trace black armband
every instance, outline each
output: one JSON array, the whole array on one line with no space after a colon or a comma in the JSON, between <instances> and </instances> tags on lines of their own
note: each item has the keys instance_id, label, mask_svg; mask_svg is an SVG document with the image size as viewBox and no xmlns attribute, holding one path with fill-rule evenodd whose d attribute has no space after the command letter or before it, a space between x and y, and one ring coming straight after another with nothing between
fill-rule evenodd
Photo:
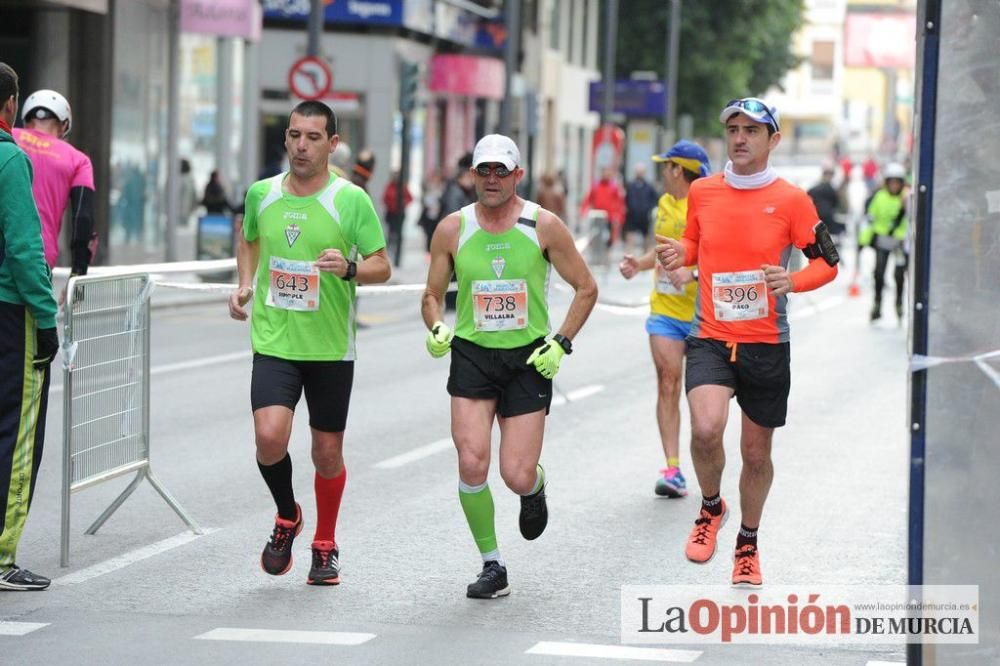
<instances>
[{"instance_id":1,"label":"black armband","mask_svg":"<svg viewBox=\"0 0 1000 666\"><path fill-rule=\"evenodd\" d=\"M82 186L72 187L70 192L72 220L70 249L72 257L72 266L71 271L76 275L86 275L91 258L90 244L94 233L94 190Z\"/></svg>"},{"instance_id":2,"label":"black armband","mask_svg":"<svg viewBox=\"0 0 1000 666\"><path fill-rule=\"evenodd\" d=\"M815 242L807 246L803 249L803 253L810 259L822 257L828 265L832 267L837 265L840 259L836 246L826 226L823 222L818 222L814 228L815 238Z\"/></svg>"}]
</instances>

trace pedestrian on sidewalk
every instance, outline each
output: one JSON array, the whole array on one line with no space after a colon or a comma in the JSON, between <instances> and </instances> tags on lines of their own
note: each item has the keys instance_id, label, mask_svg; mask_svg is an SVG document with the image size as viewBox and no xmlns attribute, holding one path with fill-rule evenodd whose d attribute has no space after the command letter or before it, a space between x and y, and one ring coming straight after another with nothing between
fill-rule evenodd
<instances>
[{"instance_id":1,"label":"pedestrian on sidewalk","mask_svg":"<svg viewBox=\"0 0 1000 666\"><path fill-rule=\"evenodd\" d=\"M72 128L72 113L70 105L64 96L54 90L37 90L25 100L21 115L26 127L13 130L14 139L31 160L34 177L32 187L42 226L46 260L50 268L56 267L59 253L59 238L67 206L71 211L71 276L85 275L96 249L97 236L94 230L95 188L91 158L64 140Z\"/></svg>"},{"instance_id":2,"label":"pedestrian on sidewalk","mask_svg":"<svg viewBox=\"0 0 1000 666\"><path fill-rule=\"evenodd\" d=\"M433 234L441 218L442 200L445 184L439 172L435 170L430 173L424 183L421 201L422 205L420 218L418 223L425 234L425 251L429 253Z\"/></svg>"},{"instance_id":3,"label":"pedestrian on sidewalk","mask_svg":"<svg viewBox=\"0 0 1000 666\"><path fill-rule=\"evenodd\" d=\"M605 166L602 170L600 179L592 185L581 205L579 214L581 220L585 219L589 210L597 210L606 212L609 233L607 241L607 247L611 248L620 236L625 216L625 195L613 168Z\"/></svg>"},{"instance_id":4,"label":"pedestrian on sidewalk","mask_svg":"<svg viewBox=\"0 0 1000 666\"><path fill-rule=\"evenodd\" d=\"M234 208L229 200L229 195L223 182L221 173L217 170L212 170L209 181L205 187L201 203L205 207L207 214L215 214L224 215L232 212Z\"/></svg>"},{"instance_id":5,"label":"pedestrian on sidewalk","mask_svg":"<svg viewBox=\"0 0 1000 666\"><path fill-rule=\"evenodd\" d=\"M16 565L17 547L23 532L34 493L43 450L51 363L58 349L56 326L57 306L53 296L51 274L46 261L41 225L32 190L32 168L30 159L15 143L12 131L18 108L18 76L6 63L0 62L0 182L4 183L0 203L0 336L0 590L45 590L51 580Z\"/></svg>"},{"instance_id":6,"label":"pedestrian on sidewalk","mask_svg":"<svg viewBox=\"0 0 1000 666\"><path fill-rule=\"evenodd\" d=\"M400 174L399 170L394 170L384 190L382 200L384 206L386 225L388 229L388 250L394 267L400 267L403 241L402 234L406 208L412 202L413 198L408 186L404 183L402 189L402 202L399 197L399 182Z\"/></svg>"},{"instance_id":7,"label":"pedestrian on sidewalk","mask_svg":"<svg viewBox=\"0 0 1000 666\"><path fill-rule=\"evenodd\" d=\"M355 301L356 284L384 283L391 275L382 228L370 198L363 190L328 170L328 158L339 142L335 113L321 101L305 101L291 110L284 143L289 159L289 171L251 185L246 197L242 239L236 256L240 283L229 299L229 316L240 321L248 319L247 304L254 299L250 334L254 353L250 395L253 413L257 464L278 509L272 534L261 555L261 566L267 574L282 575L292 567L292 543L303 527L303 515L292 488L292 464L288 449L294 410L304 391L309 413L318 522L312 544L312 565L306 582L315 585L339 584L340 550L334 534L346 481L343 444L354 372L356 342Z\"/></svg>"},{"instance_id":8,"label":"pedestrian on sidewalk","mask_svg":"<svg viewBox=\"0 0 1000 666\"><path fill-rule=\"evenodd\" d=\"M500 473L506 485L521 498L520 531L525 540L537 539L546 528L548 516L545 492L545 472L539 463L546 417L552 400L552 380L564 355L572 352L571 342L587 319L597 299L597 287L565 224L550 212L514 194L524 174L518 147L509 137L495 134L482 138L475 147L472 161L477 201L445 217L432 238L432 255L422 305L422 317L429 331L425 346L436 359L452 351L448 391L451 397L452 436L459 456L459 500L484 564L477 580L467 586L467 598L491 599L510 594L506 565L498 547L494 522L494 501L487 481L490 465L491 433L495 420L500 428ZM547 299L548 277L553 266L575 292L563 325L551 337ZM454 331L443 322L443 300L453 268L458 280L458 306Z\"/></svg>"},{"instance_id":9,"label":"pedestrian on sidewalk","mask_svg":"<svg viewBox=\"0 0 1000 666\"><path fill-rule=\"evenodd\" d=\"M697 269L685 267L672 271L665 271L656 260L655 250L651 249L639 258L626 254L618 268L626 279L632 279L638 272L655 269L653 290L650 296L650 314L645 324L657 377L657 393L656 416L666 467L660 470L654 489L655 495L678 499L688 494L686 480L680 469L679 434L680 428L680 396L686 337L690 334L691 322L694 316L697 287ZM687 220L687 197L691 184L699 178L709 175L709 159L703 148L692 141L681 140L664 153L652 158L661 164L665 191L658 203L655 234L680 240L685 229Z\"/></svg>"},{"instance_id":10,"label":"pedestrian on sidewalk","mask_svg":"<svg viewBox=\"0 0 1000 666\"><path fill-rule=\"evenodd\" d=\"M646 243L649 236L650 226L650 213L657 207L658 197L656 189L646 180L646 164L639 163L634 166L633 179L627 184L625 198L626 214L624 226L625 238L623 239L627 244L629 236L636 235L640 238L638 246L644 250L648 247Z\"/></svg>"},{"instance_id":11,"label":"pedestrian on sidewalk","mask_svg":"<svg viewBox=\"0 0 1000 666\"><path fill-rule=\"evenodd\" d=\"M787 293L813 290L835 279L839 256L807 193L777 176L768 159L781 140L778 111L757 98L732 99L719 114L725 130L729 160L722 173L695 181L688 192L687 225L681 240L657 236L658 260L667 271L697 264L699 269L698 306L687 343L686 389L691 415L691 454L702 495L702 505L686 545L686 558L697 563L709 562L716 550L718 533L728 517L728 507L720 494L725 458L723 442L731 397L735 396L742 411L740 501L742 522L736 541L732 584L755 587L763 584L756 536L773 475L771 452L774 429L785 424L790 383L790 363ZM789 274L787 263L792 246L802 249L810 261L804 269Z\"/></svg>"}]
</instances>

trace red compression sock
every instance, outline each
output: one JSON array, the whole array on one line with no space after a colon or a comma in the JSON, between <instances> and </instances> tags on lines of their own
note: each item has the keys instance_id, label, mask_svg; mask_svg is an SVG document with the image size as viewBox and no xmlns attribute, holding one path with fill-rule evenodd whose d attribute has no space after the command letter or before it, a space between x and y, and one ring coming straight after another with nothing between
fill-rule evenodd
<instances>
[{"instance_id":1,"label":"red compression sock","mask_svg":"<svg viewBox=\"0 0 1000 666\"><path fill-rule=\"evenodd\" d=\"M317 507L317 523L314 541L330 541L336 543L335 538L336 525L347 476L345 467L338 476L331 478L323 478L317 472L314 483Z\"/></svg>"}]
</instances>

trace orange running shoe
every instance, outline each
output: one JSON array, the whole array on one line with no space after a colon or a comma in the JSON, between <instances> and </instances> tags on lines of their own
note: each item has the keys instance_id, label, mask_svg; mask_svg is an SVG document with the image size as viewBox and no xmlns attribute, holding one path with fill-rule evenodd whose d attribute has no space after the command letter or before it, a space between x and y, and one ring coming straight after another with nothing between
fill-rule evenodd
<instances>
[{"instance_id":1,"label":"orange running shoe","mask_svg":"<svg viewBox=\"0 0 1000 666\"><path fill-rule=\"evenodd\" d=\"M732 586L737 587L745 587L758 588L762 586L762 577L759 559L759 553L756 546L748 544L736 550L734 557L734 565L732 579Z\"/></svg>"},{"instance_id":2,"label":"orange running shoe","mask_svg":"<svg viewBox=\"0 0 1000 666\"><path fill-rule=\"evenodd\" d=\"M711 560L716 550L718 533L728 518L728 507L723 499L721 503L722 511L718 516L714 516L702 508L689 537L686 547L685 555L690 561L698 563L706 563Z\"/></svg>"}]
</instances>

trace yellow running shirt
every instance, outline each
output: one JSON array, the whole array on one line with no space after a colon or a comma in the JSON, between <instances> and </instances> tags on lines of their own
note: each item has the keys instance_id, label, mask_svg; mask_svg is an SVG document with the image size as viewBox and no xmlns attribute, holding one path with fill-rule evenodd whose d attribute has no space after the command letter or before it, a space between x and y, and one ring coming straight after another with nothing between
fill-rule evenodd
<instances>
[{"instance_id":1,"label":"yellow running shirt","mask_svg":"<svg viewBox=\"0 0 1000 666\"><path fill-rule=\"evenodd\" d=\"M668 279L664 270L657 260L655 264L653 290L650 296L651 313L663 315L679 320L689 322L693 320L695 309L695 300L698 287L697 280L687 284L680 290L675 289ZM656 219L655 234L681 240L687 221L687 199L676 200L672 195L664 193L659 200Z\"/></svg>"}]
</instances>

